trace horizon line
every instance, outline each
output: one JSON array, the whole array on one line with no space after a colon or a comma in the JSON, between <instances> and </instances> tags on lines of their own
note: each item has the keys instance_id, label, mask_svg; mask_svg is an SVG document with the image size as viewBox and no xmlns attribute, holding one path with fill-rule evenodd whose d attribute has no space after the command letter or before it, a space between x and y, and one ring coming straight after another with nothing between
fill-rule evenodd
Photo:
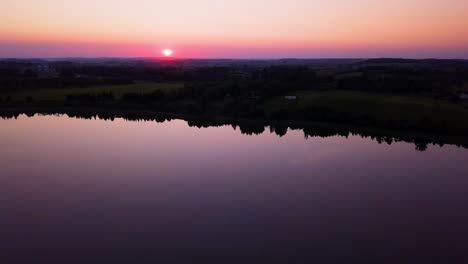
<instances>
[{"instance_id":1,"label":"horizon line","mask_svg":"<svg viewBox=\"0 0 468 264\"><path fill-rule=\"evenodd\" d=\"M169 58L165 57L149 57L127 56L82 56L40 57L20 57L0 57L0 60L31 60L35 59L40 60L83 59L137 59L160 60L169 61L192 60L237 60L241 61L243 60L258 61L281 60L359 60L382 59L392 59L415 60L468 60L468 58L451 58L429 57L422 58L408 57L341 57L288 57L254 58L232 58L234 57L205 58L201 57L197 58L189 58L191 57L183 58L173 57Z\"/></svg>"}]
</instances>

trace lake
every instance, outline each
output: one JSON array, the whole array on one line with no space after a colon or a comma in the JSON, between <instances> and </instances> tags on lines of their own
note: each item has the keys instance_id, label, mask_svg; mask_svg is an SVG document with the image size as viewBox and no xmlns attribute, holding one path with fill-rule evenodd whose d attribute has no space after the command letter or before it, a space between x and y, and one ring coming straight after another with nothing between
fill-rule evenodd
<instances>
[{"instance_id":1,"label":"lake","mask_svg":"<svg viewBox=\"0 0 468 264\"><path fill-rule=\"evenodd\" d=\"M54 263L127 261L133 263L187 263L198 261L217 263L257 263L264 262L303 263L333 263L373 261L380 263L453 263L460 260L468 262L468 150L452 145L428 145L426 151L418 151L412 143L398 142L390 144L356 135L321 137L305 137L303 131L290 129L281 137L267 129L261 134L246 135L231 126L201 128L191 127L183 119L162 122L129 121L119 118L108 120L71 118L65 115L21 115L14 119L0 119L0 260L4 263Z\"/></svg>"}]
</instances>

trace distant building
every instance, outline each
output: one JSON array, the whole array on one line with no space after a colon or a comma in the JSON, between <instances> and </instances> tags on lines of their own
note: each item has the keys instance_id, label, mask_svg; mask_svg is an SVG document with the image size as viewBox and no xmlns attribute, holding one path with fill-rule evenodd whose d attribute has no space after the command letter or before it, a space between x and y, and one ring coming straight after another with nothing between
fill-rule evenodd
<instances>
[{"instance_id":1,"label":"distant building","mask_svg":"<svg viewBox=\"0 0 468 264\"><path fill-rule=\"evenodd\" d=\"M287 100L297 100L297 96L285 96L284 98Z\"/></svg>"},{"instance_id":2,"label":"distant building","mask_svg":"<svg viewBox=\"0 0 468 264\"><path fill-rule=\"evenodd\" d=\"M40 64L36 66L37 71L40 72L49 72L50 70L50 69L49 65L45 64Z\"/></svg>"},{"instance_id":3,"label":"distant building","mask_svg":"<svg viewBox=\"0 0 468 264\"><path fill-rule=\"evenodd\" d=\"M50 77L55 77L58 75L55 69L51 68L48 64L38 64L40 65L36 65L35 72L39 77L47 78Z\"/></svg>"}]
</instances>

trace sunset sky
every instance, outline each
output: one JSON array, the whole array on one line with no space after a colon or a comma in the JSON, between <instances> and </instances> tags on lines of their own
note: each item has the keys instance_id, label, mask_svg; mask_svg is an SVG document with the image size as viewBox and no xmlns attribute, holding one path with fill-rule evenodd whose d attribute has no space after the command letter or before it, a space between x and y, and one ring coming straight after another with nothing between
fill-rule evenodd
<instances>
[{"instance_id":1,"label":"sunset sky","mask_svg":"<svg viewBox=\"0 0 468 264\"><path fill-rule=\"evenodd\" d=\"M295 57L304 58L359 57L468 58L468 0L290 0L239 0L235 1L217 0L136 0L132 1L114 0L84 0L76 1L54 0L0 0L0 57L108 57L145 57L160 56L160 51L165 48L174 49L174 57L187 58L276 58Z\"/></svg>"}]
</instances>

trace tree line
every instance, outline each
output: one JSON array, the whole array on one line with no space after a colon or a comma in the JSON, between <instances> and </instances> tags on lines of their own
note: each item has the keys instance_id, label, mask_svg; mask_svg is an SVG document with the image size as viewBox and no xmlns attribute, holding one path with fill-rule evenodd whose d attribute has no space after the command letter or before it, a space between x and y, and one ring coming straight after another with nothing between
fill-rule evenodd
<instances>
[{"instance_id":1,"label":"tree line","mask_svg":"<svg viewBox=\"0 0 468 264\"><path fill-rule=\"evenodd\" d=\"M420 136L408 134L407 135L399 133L393 134L389 131L369 130L358 128L352 128L344 126L337 126L321 124L317 124L274 122L253 121L241 120L224 120L205 118L191 118L158 113L142 112L109 111L105 110L99 111L95 110L91 111L67 110L16 111L0 110L0 118L5 119L17 119L20 115L24 114L29 117L37 115L66 115L71 118L88 119L98 119L112 121L118 118L122 118L128 121L165 123L177 119L185 120L190 127L204 128L213 127L230 126L235 130L239 129L240 133L251 136L255 135L259 135L267 132L275 134L280 137L285 136L290 130L302 130L305 138L321 137L322 138L338 136L344 137L355 136L359 136L363 138L369 138L376 141L380 144L391 144L399 142L413 143L418 151L425 151L429 145L437 145L442 146L446 144L455 145L459 147L468 148L468 142L459 138L437 137Z\"/></svg>"}]
</instances>

